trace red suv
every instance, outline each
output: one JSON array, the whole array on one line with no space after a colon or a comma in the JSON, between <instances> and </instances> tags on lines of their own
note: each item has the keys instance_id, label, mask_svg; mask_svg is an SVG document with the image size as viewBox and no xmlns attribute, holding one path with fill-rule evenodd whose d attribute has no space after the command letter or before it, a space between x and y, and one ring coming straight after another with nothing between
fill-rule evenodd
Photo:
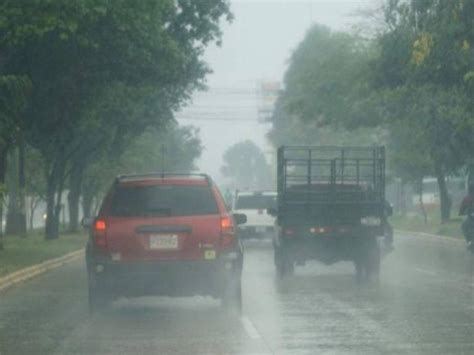
<instances>
[{"instance_id":1,"label":"red suv","mask_svg":"<svg viewBox=\"0 0 474 355\"><path fill-rule=\"evenodd\" d=\"M86 252L86 258L88 274L89 304L92 312L102 308L110 301L121 296L130 297L154 294L174 296L208 295L221 299L222 305L241 311L241 275L243 259L242 247L235 234L236 224L246 223L246 216L241 214L231 215L227 210L223 199L217 187L207 175L158 173L156 174L118 176L104 200L97 217L89 221L85 220L83 224L90 226L90 236Z\"/></svg>"}]
</instances>

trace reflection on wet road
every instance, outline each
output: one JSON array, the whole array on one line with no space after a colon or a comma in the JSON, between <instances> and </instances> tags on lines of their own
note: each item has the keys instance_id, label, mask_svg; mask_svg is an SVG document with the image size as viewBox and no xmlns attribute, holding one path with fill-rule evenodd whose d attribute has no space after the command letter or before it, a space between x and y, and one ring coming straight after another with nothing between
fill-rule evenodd
<instances>
[{"instance_id":1,"label":"reflection on wet road","mask_svg":"<svg viewBox=\"0 0 474 355\"><path fill-rule=\"evenodd\" d=\"M8 292L0 295L0 354L215 354L402 354L474 354L474 257L466 252L462 242L404 235L397 237L396 250L384 259L380 283L367 286L357 286L354 281L352 265L343 263L328 267L313 263L297 269L295 276L280 280L275 278L271 244L263 242L249 242L246 246L243 282L244 296L244 308L242 317L223 313L217 301L199 297L178 299L154 297L119 301L104 313L90 317L87 311L84 263L78 262L52 272Z\"/></svg>"}]
</instances>

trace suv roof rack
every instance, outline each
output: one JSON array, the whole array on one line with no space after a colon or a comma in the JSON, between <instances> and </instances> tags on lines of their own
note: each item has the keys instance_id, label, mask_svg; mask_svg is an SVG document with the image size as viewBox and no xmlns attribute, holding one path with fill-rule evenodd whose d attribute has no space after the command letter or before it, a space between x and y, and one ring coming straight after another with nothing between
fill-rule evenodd
<instances>
[{"instance_id":1,"label":"suv roof rack","mask_svg":"<svg viewBox=\"0 0 474 355\"><path fill-rule=\"evenodd\" d=\"M212 180L210 176L206 174L200 173L185 173L163 172L149 172L151 173L134 174L130 174L118 175L115 180L116 183L128 181L131 181L143 179L160 179L176 177L177 178L181 177L200 178L206 180L209 185L212 185Z\"/></svg>"}]
</instances>

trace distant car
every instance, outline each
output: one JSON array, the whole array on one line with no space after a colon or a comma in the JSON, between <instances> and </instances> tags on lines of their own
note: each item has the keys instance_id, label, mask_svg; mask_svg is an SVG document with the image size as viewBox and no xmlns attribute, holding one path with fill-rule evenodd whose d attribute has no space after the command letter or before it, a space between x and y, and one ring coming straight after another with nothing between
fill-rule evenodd
<instances>
[{"instance_id":1,"label":"distant car","mask_svg":"<svg viewBox=\"0 0 474 355\"><path fill-rule=\"evenodd\" d=\"M171 296L209 295L222 300L223 306L237 310L241 310L241 277L243 258L243 251L236 234L236 224L245 223L245 215L233 215L228 212L218 188L207 175L160 173L156 174L119 176L105 198L97 217L91 221L85 220L84 224L90 227L90 237L86 252L90 308L92 312L99 310L117 297L129 297L160 294Z\"/></svg>"},{"instance_id":2,"label":"distant car","mask_svg":"<svg viewBox=\"0 0 474 355\"><path fill-rule=\"evenodd\" d=\"M253 192L237 192L234 200L233 209L234 213L242 213L246 215L247 221L245 225L238 228L239 232L239 237L243 239L250 238L272 238L275 230L275 217L269 214L268 210L276 209L277 196L277 192L261 192L255 191Z\"/></svg>"}]
</instances>

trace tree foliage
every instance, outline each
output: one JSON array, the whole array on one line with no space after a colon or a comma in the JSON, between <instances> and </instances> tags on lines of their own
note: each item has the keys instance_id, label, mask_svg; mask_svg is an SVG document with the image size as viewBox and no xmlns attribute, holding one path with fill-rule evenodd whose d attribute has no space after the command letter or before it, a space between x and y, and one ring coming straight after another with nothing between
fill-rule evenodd
<instances>
[{"instance_id":1,"label":"tree foliage","mask_svg":"<svg viewBox=\"0 0 474 355\"><path fill-rule=\"evenodd\" d=\"M419 183L427 174L436 176L440 190L442 220L448 219L451 202L445 177L457 173L473 161L474 143L474 105L472 99L474 92L474 29L472 25L474 6L473 1L409 0L386 0L382 8L384 21L376 37L369 40L345 33L337 33L318 25L309 31L292 56L285 77L285 88L280 96L272 119L273 127L270 137L276 144L299 142L309 144L346 144L361 138L368 144L386 142L389 147L389 166L393 173L404 181Z\"/></svg>"},{"instance_id":2,"label":"tree foliage","mask_svg":"<svg viewBox=\"0 0 474 355\"><path fill-rule=\"evenodd\" d=\"M443 221L449 219L451 203L445 180L446 175L453 174L464 166L472 156L474 129L474 121L470 75L474 62L471 44L474 40L471 20L474 13L473 3L459 0L449 2L432 0L428 1L413 0L411 1L389 1L385 8L387 30L378 39L381 52L374 65L375 87L384 91L385 104L384 108L385 118L393 127L394 133L402 125L418 132L410 134L416 137L418 150L426 153L426 161L432 161L431 171L438 179L441 202L441 216ZM410 154L410 145L398 142L398 146L406 157Z\"/></svg>"},{"instance_id":3,"label":"tree foliage","mask_svg":"<svg viewBox=\"0 0 474 355\"><path fill-rule=\"evenodd\" d=\"M223 175L231 180L231 185L236 188L241 189L263 190L272 188L270 168L262 151L254 142L247 140L232 145L224 154L223 157L224 165L220 168Z\"/></svg>"},{"instance_id":4,"label":"tree foliage","mask_svg":"<svg viewBox=\"0 0 474 355\"><path fill-rule=\"evenodd\" d=\"M26 79L32 84L23 115L15 117L15 121L31 146L40 151L44 159L47 178L47 194L48 215L46 233L47 238L57 237L61 195L67 184L67 177L74 178L105 151L119 158L129 145L149 127L162 128L173 118L173 112L185 102L193 91L202 87L209 68L202 58L205 47L212 42L219 42L221 34L219 26L221 18L231 19L228 0L199 1L183 0L153 0L147 1L111 0L29 0L23 1L5 0L0 5L0 75ZM71 200L77 204L81 179L68 181L74 192ZM2 125L8 121L2 117Z\"/></svg>"},{"instance_id":5,"label":"tree foliage","mask_svg":"<svg viewBox=\"0 0 474 355\"><path fill-rule=\"evenodd\" d=\"M202 147L198 130L190 126L180 126L172 122L162 129L150 128L134 139L120 156L111 155L106 152L86 168L83 184L83 196L86 201L84 208L84 215L89 216L93 211L92 202L100 201L115 177L121 174L134 173L143 173L163 171L174 172L190 172L196 168L195 163L202 151Z\"/></svg>"},{"instance_id":6,"label":"tree foliage","mask_svg":"<svg viewBox=\"0 0 474 355\"><path fill-rule=\"evenodd\" d=\"M367 114L365 105L360 105L362 98L366 98L369 93L368 78L368 66L372 53L370 46L365 40L345 33L333 32L324 26L314 25L308 32L291 57L289 67L285 75L285 89L282 95L282 103L288 112L297 115L299 119L321 126L334 125L352 125Z\"/></svg>"}]
</instances>

